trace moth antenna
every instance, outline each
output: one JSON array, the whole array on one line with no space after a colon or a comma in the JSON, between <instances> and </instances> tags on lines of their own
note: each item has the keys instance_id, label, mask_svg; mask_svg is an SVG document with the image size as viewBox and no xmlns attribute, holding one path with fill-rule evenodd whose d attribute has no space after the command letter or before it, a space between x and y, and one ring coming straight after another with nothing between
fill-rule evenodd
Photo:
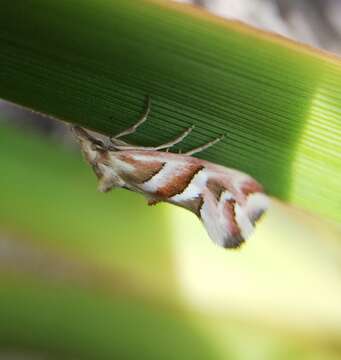
<instances>
[{"instance_id":1,"label":"moth antenna","mask_svg":"<svg viewBox=\"0 0 341 360\"><path fill-rule=\"evenodd\" d=\"M223 139L224 137L223 133L221 136L207 143L195 148L184 153L186 155L190 156L194 154L202 151L212 146Z\"/></svg>"},{"instance_id":2,"label":"moth antenna","mask_svg":"<svg viewBox=\"0 0 341 360\"><path fill-rule=\"evenodd\" d=\"M120 138L120 137L132 134L136 131L138 127L144 123L147 119L150 112L151 104L151 99L149 95L147 95L146 98L146 105L145 110L141 116L135 124L134 124L129 128L114 136L111 140L114 142L114 140Z\"/></svg>"}]
</instances>

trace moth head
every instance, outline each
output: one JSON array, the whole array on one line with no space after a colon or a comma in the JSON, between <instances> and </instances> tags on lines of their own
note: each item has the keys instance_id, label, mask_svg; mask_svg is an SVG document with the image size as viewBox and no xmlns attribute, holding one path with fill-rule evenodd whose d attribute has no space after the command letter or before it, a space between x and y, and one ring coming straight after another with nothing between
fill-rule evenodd
<instances>
[{"instance_id":1,"label":"moth head","mask_svg":"<svg viewBox=\"0 0 341 360\"><path fill-rule=\"evenodd\" d=\"M103 142L90 135L87 131L82 128L78 126L73 126L73 130L80 144L81 148L82 151L86 160L93 166L96 164L98 158L98 154L100 151L104 151L104 146Z\"/></svg>"},{"instance_id":2,"label":"moth head","mask_svg":"<svg viewBox=\"0 0 341 360\"><path fill-rule=\"evenodd\" d=\"M108 149L102 141L94 137L81 127L75 126L73 130L80 144L82 152L84 156L87 161L91 166L98 180L98 190L102 192L108 192L114 187L118 186L122 186L122 181L117 175L112 167L108 162Z\"/></svg>"}]
</instances>

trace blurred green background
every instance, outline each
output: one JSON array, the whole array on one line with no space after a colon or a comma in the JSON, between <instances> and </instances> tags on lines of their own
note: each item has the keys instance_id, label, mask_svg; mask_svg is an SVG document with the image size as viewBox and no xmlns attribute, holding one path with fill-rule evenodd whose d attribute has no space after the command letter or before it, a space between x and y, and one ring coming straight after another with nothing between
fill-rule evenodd
<instances>
[{"instance_id":1,"label":"blurred green background","mask_svg":"<svg viewBox=\"0 0 341 360\"><path fill-rule=\"evenodd\" d=\"M227 251L214 245L195 216L185 210L165 204L149 208L142 196L118 189L108 194L97 193L95 176L82 159L66 128L67 139L54 135L48 136L15 126L6 112L6 121L1 121L0 132L1 175L0 184L0 354L5 359L18 354L24 358L77 358L214 359L338 359L341 355L341 261L340 230L338 226L281 204L273 200L272 207L252 238L239 251Z\"/></svg>"}]
</instances>

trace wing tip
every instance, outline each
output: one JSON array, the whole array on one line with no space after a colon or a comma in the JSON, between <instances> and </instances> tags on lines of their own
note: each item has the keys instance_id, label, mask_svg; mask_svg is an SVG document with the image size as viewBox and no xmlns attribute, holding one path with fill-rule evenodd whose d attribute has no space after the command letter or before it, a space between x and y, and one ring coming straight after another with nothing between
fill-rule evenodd
<instances>
[{"instance_id":1,"label":"wing tip","mask_svg":"<svg viewBox=\"0 0 341 360\"><path fill-rule=\"evenodd\" d=\"M245 243L245 239L243 238L241 234L237 234L239 235L236 235L224 238L223 242L220 244L223 248L228 249L238 249Z\"/></svg>"},{"instance_id":2,"label":"wing tip","mask_svg":"<svg viewBox=\"0 0 341 360\"><path fill-rule=\"evenodd\" d=\"M239 230L238 232L232 232L227 236L226 236L218 242L218 246L219 245L227 249L237 249L255 232L256 223L260 220L267 210L269 206L269 199L264 193L257 192L249 194L247 202L244 206L237 203L234 204L234 218Z\"/></svg>"},{"instance_id":3,"label":"wing tip","mask_svg":"<svg viewBox=\"0 0 341 360\"><path fill-rule=\"evenodd\" d=\"M245 208L248 216L252 224L254 225L258 222L268 209L269 207L269 200L268 196L263 193L259 192L256 192L249 195L246 203L246 207Z\"/></svg>"}]
</instances>

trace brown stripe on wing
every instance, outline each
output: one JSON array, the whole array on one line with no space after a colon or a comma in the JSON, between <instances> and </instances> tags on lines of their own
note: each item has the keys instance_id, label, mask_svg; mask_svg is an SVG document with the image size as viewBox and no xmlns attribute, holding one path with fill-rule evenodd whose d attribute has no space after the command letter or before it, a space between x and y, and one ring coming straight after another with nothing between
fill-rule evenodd
<instances>
[{"instance_id":1,"label":"brown stripe on wing","mask_svg":"<svg viewBox=\"0 0 341 360\"><path fill-rule=\"evenodd\" d=\"M245 196L247 196L252 193L258 192L262 193L263 191L263 187L256 181L252 179L251 179L242 183L240 189Z\"/></svg>"},{"instance_id":2,"label":"brown stripe on wing","mask_svg":"<svg viewBox=\"0 0 341 360\"><path fill-rule=\"evenodd\" d=\"M207 182L207 188L215 198L217 202L224 201L223 207L223 211L224 215L227 219L229 229L228 227L227 235L224 240L223 245L226 248L238 248L244 242L244 238L242 237L240 228L236 220L235 208L236 202L234 199L224 200L221 199L223 193L228 190L218 181L214 179L209 179Z\"/></svg>"},{"instance_id":3,"label":"brown stripe on wing","mask_svg":"<svg viewBox=\"0 0 341 360\"><path fill-rule=\"evenodd\" d=\"M203 165L190 164L186 164L180 173L175 175L171 177L167 183L156 190L155 195L162 198L166 199L181 193L186 189L193 179L197 173L204 169Z\"/></svg>"},{"instance_id":4,"label":"brown stripe on wing","mask_svg":"<svg viewBox=\"0 0 341 360\"><path fill-rule=\"evenodd\" d=\"M228 221L229 227L228 231L229 235L229 236L226 237L223 246L226 248L236 248L240 247L245 240L241 235L241 231L236 220L235 208L236 202L235 200L231 199L230 200L226 200L224 206L224 217L225 215Z\"/></svg>"},{"instance_id":5,"label":"brown stripe on wing","mask_svg":"<svg viewBox=\"0 0 341 360\"><path fill-rule=\"evenodd\" d=\"M241 190L244 195L247 199L248 202L250 198L253 194L259 193L263 194L263 187L256 181L252 179L251 179L241 184ZM257 221L261 218L264 213L266 209L267 208L263 208L259 207L261 208L253 208L251 212L249 209L248 214L249 218L252 224L255 225Z\"/></svg>"},{"instance_id":6,"label":"brown stripe on wing","mask_svg":"<svg viewBox=\"0 0 341 360\"><path fill-rule=\"evenodd\" d=\"M142 179L141 183L145 183L149 181L163 169L166 163L164 162L159 163L155 162L156 163L152 162L154 163L147 164L151 166L145 167L144 168L141 172L144 171L143 181Z\"/></svg>"},{"instance_id":7,"label":"brown stripe on wing","mask_svg":"<svg viewBox=\"0 0 341 360\"><path fill-rule=\"evenodd\" d=\"M206 186L207 188L213 195L217 201L218 203L220 199L222 194L226 189L221 183L214 179L209 179L207 182Z\"/></svg>"},{"instance_id":8,"label":"brown stripe on wing","mask_svg":"<svg viewBox=\"0 0 341 360\"><path fill-rule=\"evenodd\" d=\"M177 203L177 205L179 205L191 211L196 214L200 219L201 217L201 216L200 212L203 205L204 201L203 197L201 195L197 196L197 197L180 202L182 203Z\"/></svg>"},{"instance_id":9,"label":"brown stripe on wing","mask_svg":"<svg viewBox=\"0 0 341 360\"><path fill-rule=\"evenodd\" d=\"M120 175L124 180L131 183L140 184L147 182L151 179L158 173L162 170L165 165L165 162L155 161L143 161L134 159L131 155L127 154L119 154L118 157L120 160L125 162L133 166L136 169L132 172L123 172Z\"/></svg>"}]
</instances>

